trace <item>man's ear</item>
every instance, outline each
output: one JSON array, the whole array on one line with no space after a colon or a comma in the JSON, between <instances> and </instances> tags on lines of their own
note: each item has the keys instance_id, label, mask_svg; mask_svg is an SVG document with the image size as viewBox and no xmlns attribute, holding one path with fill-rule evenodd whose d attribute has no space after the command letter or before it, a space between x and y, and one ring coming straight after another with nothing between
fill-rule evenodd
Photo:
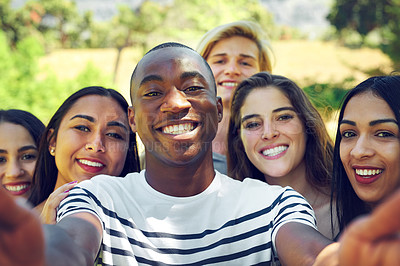
<instances>
[{"instance_id":1,"label":"man's ear","mask_svg":"<svg viewBox=\"0 0 400 266\"><path fill-rule=\"evenodd\" d=\"M129 106L131 107L128 107L128 120L130 127L132 130L132 131L136 133L137 132L136 128L135 115L135 111L133 106Z\"/></svg>"},{"instance_id":2,"label":"man's ear","mask_svg":"<svg viewBox=\"0 0 400 266\"><path fill-rule=\"evenodd\" d=\"M52 128L50 129L49 130L47 135L48 147L49 153L53 156L55 156L56 142L56 137L54 135L54 129Z\"/></svg>"},{"instance_id":3,"label":"man's ear","mask_svg":"<svg viewBox=\"0 0 400 266\"><path fill-rule=\"evenodd\" d=\"M217 96L217 104L218 118L218 122L221 122L223 117L223 107L222 98L219 96Z\"/></svg>"}]
</instances>

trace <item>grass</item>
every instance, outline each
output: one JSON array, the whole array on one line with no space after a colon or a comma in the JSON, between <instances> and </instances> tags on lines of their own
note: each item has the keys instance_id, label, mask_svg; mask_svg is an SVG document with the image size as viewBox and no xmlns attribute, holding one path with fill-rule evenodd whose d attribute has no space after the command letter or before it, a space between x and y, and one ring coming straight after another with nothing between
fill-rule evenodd
<instances>
[{"instance_id":1,"label":"grass","mask_svg":"<svg viewBox=\"0 0 400 266\"><path fill-rule=\"evenodd\" d=\"M379 50L366 48L358 49L351 49L339 46L332 42L308 41L293 41L280 41L272 42L272 47L274 51L274 64L273 73L285 76L293 80L301 86L305 86L309 84L318 83L340 82L349 77L353 77L356 84L365 79L369 76L375 74L388 74L393 71L391 64L390 59ZM58 77L62 79L73 78L85 67L87 62L91 61L96 66L103 72L111 76L114 70L117 53L116 49L76 49L56 50L41 59L41 66L47 66L56 71ZM116 78L116 89L120 91L129 100L129 83L131 74L138 60L141 56L139 52L133 48L128 48L123 50Z\"/></svg>"}]
</instances>

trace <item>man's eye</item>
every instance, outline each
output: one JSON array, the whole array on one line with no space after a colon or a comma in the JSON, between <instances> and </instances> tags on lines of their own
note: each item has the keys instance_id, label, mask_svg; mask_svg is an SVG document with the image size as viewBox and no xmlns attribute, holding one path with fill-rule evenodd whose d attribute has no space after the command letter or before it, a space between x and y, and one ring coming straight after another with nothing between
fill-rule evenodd
<instances>
[{"instance_id":1,"label":"man's eye","mask_svg":"<svg viewBox=\"0 0 400 266\"><path fill-rule=\"evenodd\" d=\"M190 87L184 90L190 92L196 91L201 89L201 87L194 86Z\"/></svg>"},{"instance_id":2,"label":"man's eye","mask_svg":"<svg viewBox=\"0 0 400 266\"><path fill-rule=\"evenodd\" d=\"M151 97L158 96L161 94L158 92L148 92L150 93L147 93L143 96Z\"/></svg>"}]
</instances>

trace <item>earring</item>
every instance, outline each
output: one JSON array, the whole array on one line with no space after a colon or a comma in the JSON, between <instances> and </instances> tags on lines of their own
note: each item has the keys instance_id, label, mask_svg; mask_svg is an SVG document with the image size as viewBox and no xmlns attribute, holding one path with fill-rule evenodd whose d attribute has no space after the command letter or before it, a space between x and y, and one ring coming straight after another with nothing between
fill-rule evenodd
<instances>
[{"instance_id":1,"label":"earring","mask_svg":"<svg viewBox=\"0 0 400 266\"><path fill-rule=\"evenodd\" d=\"M55 148L53 146L50 150L50 154L54 156L55 152Z\"/></svg>"}]
</instances>

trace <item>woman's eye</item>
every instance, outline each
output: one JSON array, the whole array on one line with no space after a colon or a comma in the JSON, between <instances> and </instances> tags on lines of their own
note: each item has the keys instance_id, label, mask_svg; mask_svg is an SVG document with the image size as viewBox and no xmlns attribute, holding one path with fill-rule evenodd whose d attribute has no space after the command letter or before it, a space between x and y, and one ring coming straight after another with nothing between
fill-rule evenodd
<instances>
[{"instance_id":1,"label":"woman's eye","mask_svg":"<svg viewBox=\"0 0 400 266\"><path fill-rule=\"evenodd\" d=\"M244 128L249 130L253 130L258 128L260 125L258 122L250 122L246 124L245 124Z\"/></svg>"},{"instance_id":2,"label":"woman's eye","mask_svg":"<svg viewBox=\"0 0 400 266\"><path fill-rule=\"evenodd\" d=\"M396 135L392 133L387 131L381 131L383 132L378 132L376 135L379 137L387 138L388 137L393 137Z\"/></svg>"},{"instance_id":3,"label":"woman's eye","mask_svg":"<svg viewBox=\"0 0 400 266\"><path fill-rule=\"evenodd\" d=\"M29 153L27 154L23 154L21 157L22 160L35 160L37 158L36 154L33 154Z\"/></svg>"},{"instance_id":4,"label":"woman's eye","mask_svg":"<svg viewBox=\"0 0 400 266\"><path fill-rule=\"evenodd\" d=\"M116 139L124 140L124 139L120 134L116 133L107 133L106 135Z\"/></svg>"},{"instance_id":5,"label":"woman's eye","mask_svg":"<svg viewBox=\"0 0 400 266\"><path fill-rule=\"evenodd\" d=\"M344 131L344 133L343 131L341 135L342 137L343 138L347 138L354 137L355 135L355 133L351 131Z\"/></svg>"},{"instance_id":6,"label":"woman's eye","mask_svg":"<svg viewBox=\"0 0 400 266\"><path fill-rule=\"evenodd\" d=\"M288 115L282 115L278 117L278 121L283 121L293 119L294 116L290 115L286 114Z\"/></svg>"},{"instance_id":7,"label":"woman's eye","mask_svg":"<svg viewBox=\"0 0 400 266\"><path fill-rule=\"evenodd\" d=\"M4 163L7 162L6 158L4 157L0 157L0 163Z\"/></svg>"},{"instance_id":8,"label":"woman's eye","mask_svg":"<svg viewBox=\"0 0 400 266\"><path fill-rule=\"evenodd\" d=\"M246 62L241 62L242 65L248 66L252 66L250 63Z\"/></svg>"},{"instance_id":9,"label":"woman's eye","mask_svg":"<svg viewBox=\"0 0 400 266\"><path fill-rule=\"evenodd\" d=\"M79 126L75 126L74 128L80 131L89 132L90 132L89 128L88 127L81 125L77 125Z\"/></svg>"}]
</instances>

